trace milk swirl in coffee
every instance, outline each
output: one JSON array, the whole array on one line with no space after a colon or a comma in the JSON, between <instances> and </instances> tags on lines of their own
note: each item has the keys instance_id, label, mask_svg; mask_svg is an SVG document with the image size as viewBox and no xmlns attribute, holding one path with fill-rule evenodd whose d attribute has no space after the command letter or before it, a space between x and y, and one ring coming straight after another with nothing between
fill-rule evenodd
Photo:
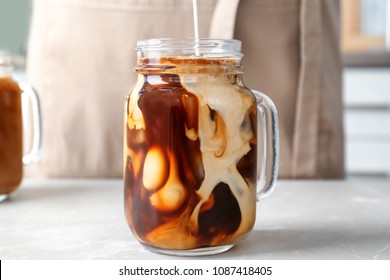
<instances>
[{"instance_id":1,"label":"milk swirl in coffee","mask_svg":"<svg viewBox=\"0 0 390 280\"><path fill-rule=\"evenodd\" d=\"M256 186L256 105L252 93L243 86L237 71L240 59L227 58L176 57L150 58L139 59L138 68L138 81L126 101L125 156L125 206L127 220L134 233L142 243L155 247L179 250L233 244L244 237L252 228L255 220Z\"/></svg>"}]
</instances>

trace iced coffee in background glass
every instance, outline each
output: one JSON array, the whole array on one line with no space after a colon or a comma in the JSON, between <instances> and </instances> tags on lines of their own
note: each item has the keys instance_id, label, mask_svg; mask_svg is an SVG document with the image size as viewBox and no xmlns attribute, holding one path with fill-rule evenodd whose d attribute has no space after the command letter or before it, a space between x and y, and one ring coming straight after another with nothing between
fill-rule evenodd
<instances>
[{"instance_id":1,"label":"iced coffee in background glass","mask_svg":"<svg viewBox=\"0 0 390 280\"><path fill-rule=\"evenodd\" d=\"M125 191L125 214L130 227L137 239L151 251L174 255L203 255L220 253L229 249L250 232L254 225L258 195L264 196L272 190L275 184L278 165L278 132L276 111L271 100L263 94L250 90L244 86L241 76L243 72L241 64L241 42L236 40L196 39L152 39L137 42L138 64L136 68L138 79L126 100L125 109L124 179Z\"/></svg>"},{"instance_id":2,"label":"iced coffee in background glass","mask_svg":"<svg viewBox=\"0 0 390 280\"><path fill-rule=\"evenodd\" d=\"M12 65L11 56L4 52L0 52L0 201L4 200L14 191L19 187L23 177L23 164L29 164L35 162L38 157L40 149L41 137L40 115L39 108L39 100L35 91L27 83L17 83L12 76ZM22 95L26 96L25 100L29 100L32 106L33 121L34 125L33 142L31 147L31 151L27 154L23 156L23 125L22 102Z\"/></svg>"}]
</instances>

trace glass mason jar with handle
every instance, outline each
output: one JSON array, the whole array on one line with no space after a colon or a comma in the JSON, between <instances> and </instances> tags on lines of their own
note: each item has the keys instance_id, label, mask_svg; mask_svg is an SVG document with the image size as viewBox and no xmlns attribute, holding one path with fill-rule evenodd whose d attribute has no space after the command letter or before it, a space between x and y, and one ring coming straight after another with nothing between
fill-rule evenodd
<instances>
[{"instance_id":1,"label":"glass mason jar with handle","mask_svg":"<svg viewBox=\"0 0 390 280\"><path fill-rule=\"evenodd\" d=\"M127 221L136 238L149 250L165 254L194 256L220 253L229 249L246 236L254 226L256 210L256 201L270 193L275 185L278 170L279 146L278 126L276 109L270 98L259 92L246 88L242 81L241 42L237 40L197 39L150 39L137 42L138 64L136 68L138 78L125 103L124 179L125 213Z\"/></svg>"},{"instance_id":2,"label":"glass mason jar with handle","mask_svg":"<svg viewBox=\"0 0 390 280\"><path fill-rule=\"evenodd\" d=\"M0 52L0 201L5 200L11 192L15 191L19 186L23 177L23 164L27 165L33 163L38 159L41 147L41 119L38 95L31 86L23 82L19 83L13 80L11 58L7 53ZM28 153L23 155L23 110L27 102L31 103L31 113L34 132L33 130L31 149Z\"/></svg>"}]
</instances>

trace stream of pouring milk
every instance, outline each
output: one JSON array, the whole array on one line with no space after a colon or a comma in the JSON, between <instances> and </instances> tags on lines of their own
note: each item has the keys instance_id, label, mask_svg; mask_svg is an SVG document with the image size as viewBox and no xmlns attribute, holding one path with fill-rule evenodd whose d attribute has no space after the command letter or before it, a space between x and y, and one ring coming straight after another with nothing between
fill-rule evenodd
<instances>
[{"instance_id":1,"label":"stream of pouring milk","mask_svg":"<svg viewBox=\"0 0 390 280\"><path fill-rule=\"evenodd\" d=\"M198 13L198 7L197 0L193 0L193 10L194 28L194 35L196 44L195 45L195 54L196 56L200 56L199 47L199 30Z\"/></svg>"},{"instance_id":2,"label":"stream of pouring milk","mask_svg":"<svg viewBox=\"0 0 390 280\"><path fill-rule=\"evenodd\" d=\"M203 182L198 191L201 200L195 208L191 216L192 225L193 229L197 229L200 208L210 197L215 187L221 182L226 183L237 200L241 211L242 219L240 226L236 231L234 235L240 235L250 230L253 224L255 214L253 204L254 196L253 191L255 188L249 186L237 169L237 162L248 153L250 149L250 141L253 136L252 130L249 125L247 131L240 125L244 120L249 121L247 114L253 104L252 98L237 91L224 76L214 77L215 81L212 83L208 82L209 77L203 75L197 76L196 83L191 75L180 75L181 83L184 88L198 97L200 103L199 136L201 144L202 157L205 173L205 177ZM210 108L219 114L226 126L225 139L227 139L227 144L222 155L216 156L216 151L222 147L212 145L216 139L215 131L215 125L214 121L210 121ZM193 6L195 41L199 39L197 0L193 0ZM199 44L195 44L195 55L200 57Z\"/></svg>"}]
</instances>

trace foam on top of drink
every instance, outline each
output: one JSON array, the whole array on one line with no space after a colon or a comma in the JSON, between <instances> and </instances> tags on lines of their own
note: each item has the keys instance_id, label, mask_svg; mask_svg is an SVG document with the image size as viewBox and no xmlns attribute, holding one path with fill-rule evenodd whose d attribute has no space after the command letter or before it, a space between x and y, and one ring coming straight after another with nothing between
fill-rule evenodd
<instances>
[{"instance_id":1,"label":"foam on top of drink","mask_svg":"<svg viewBox=\"0 0 390 280\"><path fill-rule=\"evenodd\" d=\"M140 73L147 74L159 73L162 71L168 74L182 74L195 73L202 74L200 73L217 75L227 73L234 73L238 74L243 72L243 68L240 63L240 60L236 58L214 58L192 57L183 56L185 57L142 58L138 59L138 65L135 70Z\"/></svg>"}]
</instances>

